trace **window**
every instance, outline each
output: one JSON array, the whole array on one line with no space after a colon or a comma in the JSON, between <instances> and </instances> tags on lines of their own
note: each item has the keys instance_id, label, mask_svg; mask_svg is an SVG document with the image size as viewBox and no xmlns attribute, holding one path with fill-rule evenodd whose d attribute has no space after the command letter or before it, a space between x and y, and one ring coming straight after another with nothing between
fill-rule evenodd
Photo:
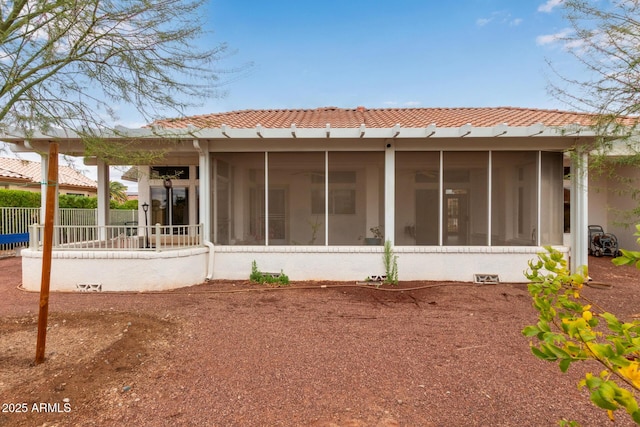
<instances>
[{"instance_id":1,"label":"window","mask_svg":"<svg viewBox=\"0 0 640 427\"><path fill-rule=\"evenodd\" d=\"M152 166L150 169L151 179L158 179L167 178L185 180L189 180L189 166Z\"/></svg>"},{"instance_id":2,"label":"window","mask_svg":"<svg viewBox=\"0 0 640 427\"><path fill-rule=\"evenodd\" d=\"M215 185L214 189L217 199L215 215L216 215L216 227L215 234L217 237L217 243L222 244L228 244L230 239L230 235L233 223L231 199L232 187L233 182L229 178L229 164L222 160L215 160L214 167L214 179Z\"/></svg>"},{"instance_id":3,"label":"window","mask_svg":"<svg viewBox=\"0 0 640 427\"><path fill-rule=\"evenodd\" d=\"M444 219L443 236L443 244L465 246L488 245L488 172L489 152L443 152L443 210L442 214Z\"/></svg>"},{"instance_id":4,"label":"window","mask_svg":"<svg viewBox=\"0 0 640 427\"><path fill-rule=\"evenodd\" d=\"M274 152L268 154L269 206L269 216L268 220L269 234L269 245L325 245L325 222L324 195L325 177L324 172L325 152ZM322 194L320 200L313 200L313 194Z\"/></svg>"},{"instance_id":5,"label":"window","mask_svg":"<svg viewBox=\"0 0 640 427\"><path fill-rule=\"evenodd\" d=\"M335 214L352 215L356 213L356 171L337 171L330 175L329 180L330 188L328 196L328 210L329 214ZM315 172L312 176L313 189L312 190L312 212L315 214L324 214L325 201L324 182L324 173ZM321 183L319 178L322 178Z\"/></svg>"},{"instance_id":6,"label":"window","mask_svg":"<svg viewBox=\"0 0 640 427\"><path fill-rule=\"evenodd\" d=\"M170 189L166 189L162 187L151 187L151 224L172 225L189 225L189 192L187 187L175 187ZM171 204L167 204L167 200L171 200Z\"/></svg>"},{"instance_id":7,"label":"window","mask_svg":"<svg viewBox=\"0 0 640 427\"><path fill-rule=\"evenodd\" d=\"M222 186L214 195L213 200L214 206L213 211L218 213L214 218L214 243L218 244L245 245L265 245L265 153L218 153L213 155L213 162L219 168L218 175L218 185Z\"/></svg>"},{"instance_id":8,"label":"window","mask_svg":"<svg viewBox=\"0 0 640 427\"><path fill-rule=\"evenodd\" d=\"M541 216L540 245L562 244L563 240L564 220L563 209L564 211L564 190L562 185L564 173L562 153L556 152L541 152L541 201L540 212L545 214Z\"/></svg>"},{"instance_id":9,"label":"window","mask_svg":"<svg viewBox=\"0 0 640 427\"><path fill-rule=\"evenodd\" d=\"M328 245L361 245L366 244L366 237L373 237L371 229L382 226L384 222L384 152L329 152L328 159L328 207L330 214L328 221L328 232L329 236Z\"/></svg>"},{"instance_id":10,"label":"window","mask_svg":"<svg viewBox=\"0 0 640 427\"><path fill-rule=\"evenodd\" d=\"M440 152L396 152L395 205L395 244L400 245L439 245L439 207L440 191L439 187L440 177Z\"/></svg>"},{"instance_id":11,"label":"window","mask_svg":"<svg viewBox=\"0 0 640 427\"><path fill-rule=\"evenodd\" d=\"M537 227L538 217L537 200L538 152L492 152L492 194L491 198L492 214L491 222L492 226L491 244L495 246L531 246L537 244Z\"/></svg>"}]
</instances>

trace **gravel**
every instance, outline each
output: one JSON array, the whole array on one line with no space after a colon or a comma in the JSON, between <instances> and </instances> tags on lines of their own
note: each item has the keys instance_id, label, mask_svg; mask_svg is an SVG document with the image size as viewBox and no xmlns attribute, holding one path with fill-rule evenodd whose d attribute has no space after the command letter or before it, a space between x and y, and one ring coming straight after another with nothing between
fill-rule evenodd
<instances>
[{"instance_id":1,"label":"gravel","mask_svg":"<svg viewBox=\"0 0 640 427\"><path fill-rule=\"evenodd\" d=\"M562 418L579 421L583 426L601 426L609 423L606 414L591 405L587 392L575 386L585 371L600 372L597 365L573 365L567 374L561 374L556 365L540 361L531 354L528 341L519 331L537 320L524 284L477 285L456 283L404 282L391 290L354 287L352 283L300 282L286 288L269 288L244 282L216 281L173 292L147 294L61 293L51 294L46 362L34 367L38 295L17 289L20 279L19 258L0 259L0 402L6 410L0 413L0 426L140 425L157 426L553 426ZM611 289L585 288L585 294L626 320L638 315L640 274L632 268L611 269L609 259L592 259L591 275L597 281L614 284ZM618 414L616 426L635 425L623 414ZM8 404L26 404L26 412L9 411ZM33 410L43 403L48 404L48 411Z\"/></svg>"}]
</instances>

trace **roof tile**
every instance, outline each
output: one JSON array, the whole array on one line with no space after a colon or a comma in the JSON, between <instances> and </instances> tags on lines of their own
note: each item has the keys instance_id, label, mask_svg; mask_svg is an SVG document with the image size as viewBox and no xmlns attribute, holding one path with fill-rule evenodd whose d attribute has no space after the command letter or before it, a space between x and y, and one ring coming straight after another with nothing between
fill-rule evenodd
<instances>
[{"instance_id":1,"label":"roof tile","mask_svg":"<svg viewBox=\"0 0 640 427\"><path fill-rule=\"evenodd\" d=\"M345 109L334 107L325 107L312 109L262 110L244 110L193 116L175 119L158 120L153 124L168 128L185 128L190 125L203 129L208 128L218 128L223 124L232 128L254 128L258 124L266 128L289 128L293 123L299 128L323 128L328 124L334 128L354 128L364 124L369 128L390 128L398 124L408 128L425 127L434 123L439 127L458 127L468 124L478 127L491 127L505 123L512 127L528 126L541 123L547 126L556 126L573 124L588 125L593 123L594 116L589 114L564 111L507 107L475 108L400 108L368 109L361 106L353 109Z\"/></svg>"},{"instance_id":2,"label":"roof tile","mask_svg":"<svg viewBox=\"0 0 640 427\"><path fill-rule=\"evenodd\" d=\"M37 183L42 182L41 175L41 164L37 162L19 159L0 157L0 177L29 180ZM97 188L97 183L93 180L85 176L79 172L68 166L59 166L59 184L61 185L90 188Z\"/></svg>"}]
</instances>

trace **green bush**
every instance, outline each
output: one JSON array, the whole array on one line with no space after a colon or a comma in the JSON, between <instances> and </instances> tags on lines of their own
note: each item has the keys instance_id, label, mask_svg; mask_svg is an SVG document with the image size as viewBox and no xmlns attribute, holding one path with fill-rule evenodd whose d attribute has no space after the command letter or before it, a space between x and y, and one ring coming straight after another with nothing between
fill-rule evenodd
<instances>
[{"instance_id":1,"label":"green bush","mask_svg":"<svg viewBox=\"0 0 640 427\"><path fill-rule=\"evenodd\" d=\"M16 190L0 189L0 207L41 207L41 198L40 193L20 190Z\"/></svg>"},{"instance_id":2,"label":"green bush","mask_svg":"<svg viewBox=\"0 0 640 427\"><path fill-rule=\"evenodd\" d=\"M605 311L595 302L589 301L581 292L587 277L586 267L574 274L570 274L566 261L561 253L550 247L546 247L547 252L538 254L538 261L529 261L529 268L525 274L530 281L528 288L534 307L538 312L538 322L523 329L522 334L531 339L531 351L537 358L558 364L561 371L566 372L572 364L585 361L598 362L603 369L599 374L587 371L578 386L589 389L592 403L607 412L609 418L614 421L614 411L621 410L627 413L634 422L640 425L640 409L636 397L640 389L640 321L634 320L627 322L621 321L613 314ZM618 264L633 263L636 259L631 252L627 252L628 259L616 258ZM561 425L578 425L574 422L565 422ZM591 370L595 365L591 364L584 369Z\"/></svg>"},{"instance_id":3,"label":"green bush","mask_svg":"<svg viewBox=\"0 0 640 427\"><path fill-rule=\"evenodd\" d=\"M137 210L138 208L138 200L129 200L126 202L121 204L115 203L112 201L110 206L114 209L133 210Z\"/></svg>"},{"instance_id":4,"label":"green bush","mask_svg":"<svg viewBox=\"0 0 640 427\"><path fill-rule=\"evenodd\" d=\"M33 192L21 190L16 190L0 189L0 207L41 207L41 194L38 192ZM61 194L59 196L59 208L93 209L97 209L97 197L91 197ZM134 210L138 209L138 200L130 200L121 204L114 201L110 201L110 209L119 209Z\"/></svg>"},{"instance_id":5,"label":"green bush","mask_svg":"<svg viewBox=\"0 0 640 427\"><path fill-rule=\"evenodd\" d=\"M92 209L97 208L97 197L90 197L70 195L59 195L59 208Z\"/></svg>"},{"instance_id":6,"label":"green bush","mask_svg":"<svg viewBox=\"0 0 640 427\"><path fill-rule=\"evenodd\" d=\"M280 274L276 276L271 274L266 274L258 270L257 264L255 260L252 263L250 278L250 281L261 284L272 284L280 286L285 286L289 284L289 277L281 270Z\"/></svg>"}]
</instances>

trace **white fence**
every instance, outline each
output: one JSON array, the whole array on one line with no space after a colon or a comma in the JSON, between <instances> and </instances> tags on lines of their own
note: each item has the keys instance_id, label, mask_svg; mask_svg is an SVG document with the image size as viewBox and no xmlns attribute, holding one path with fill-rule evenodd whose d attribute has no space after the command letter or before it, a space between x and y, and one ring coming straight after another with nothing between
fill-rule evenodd
<instances>
[{"instance_id":1,"label":"white fence","mask_svg":"<svg viewBox=\"0 0 640 427\"><path fill-rule=\"evenodd\" d=\"M33 224L39 224L41 208L4 207L0 207L0 251L11 251L18 247L24 246L28 239L29 227ZM57 214L57 224L64 226L95 226L97 223L97 209L82 209L60 208ZM110 225L136 225L138 217L138 210L130 210L110 209Z\"/></svg>"},{"instance_id":2,"label":"white fence","mask_svg":"<svg viewBox=\"0 0 640 427\"><path fill-rule=\"evenodd\" d=\"M137 250L159 251L175 249L182 249L202 246L202 224L196 225L162 226L158 224L154 226L122 225L104 226L70 226L58 225L54 226L53 250L93 250L126 251ZM44 226L35 224L30 227L29 239L29 248L33 250L42 250L42 235Z\"/></svg>"}]
</instances>

